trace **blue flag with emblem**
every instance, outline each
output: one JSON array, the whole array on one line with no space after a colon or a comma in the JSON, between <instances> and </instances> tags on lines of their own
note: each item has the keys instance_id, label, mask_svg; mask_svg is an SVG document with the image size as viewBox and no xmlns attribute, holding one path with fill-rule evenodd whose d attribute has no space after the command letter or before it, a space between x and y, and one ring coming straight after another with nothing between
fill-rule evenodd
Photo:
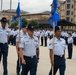
<instances>
[{"instance_id":1,"label":"blue flag with emblem","mask_svg":"<svg viewBox=\"0 0 76 75\"><path fill-rule=\"evenodd\" d=\"M16 17L15 15L12 19L12 22L17 22L20 26L21 29L22 25L22 17L20 15L20 2L18 2L18 5L16 11Z\"/></svg>"},{"instance_id":2,"label":"blue flag with emblem","mask_svg":"<svg viewBox=\"0 0 76 75\"><path fill-rule=\"evenodd\" d=\"M57 2L59 0L53 0L52 7L52 11L50 12L51 16L49 17L48 21L51 27L53 27L53 28L58 25L58 22L60 18L59 8Z\"/></svg>"},{"instance_id":3,"label":"blue flag with emblem","mask_svg":"<svg viewBox=\"0 0 76 75\"><path fill-rule=\"evenodd\" d=\"M18 2L18 6L16 10L16 13L19 18L20 16L20 2Z\"/></svg>"}]
</instances>

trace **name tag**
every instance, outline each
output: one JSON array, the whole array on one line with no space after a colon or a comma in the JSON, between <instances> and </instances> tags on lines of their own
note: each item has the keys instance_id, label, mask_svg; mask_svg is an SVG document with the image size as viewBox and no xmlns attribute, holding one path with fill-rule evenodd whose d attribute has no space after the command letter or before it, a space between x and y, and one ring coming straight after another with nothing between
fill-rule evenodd
<instances>
[{"instance_id":1,"label":"name tag","mask_svg":"<svg viewBox=\"0 0 76 75\"><path fill-rule=\"evenodd\" d=\"M53 43L56 44L58 43Z\"/></svg>"},{"instance_id":2,"label":"name tag","mask_svg":"<svg viewBox=\"0 0 76 75\"><path fill-rule=\"evenodd\" d=\"M4 33L2 32L4 31L0 30L0 34Z\"/></svg>"},{"instance_id":3,"label":"name tag","mask_svg":"<svg viewBox=\"0 0 76 75\"><path fill-rule=\"evenodd\" d=\"M28 42L30 41L25 41Z\"/></svg>"},{"instance_id":4,"label":"name tag","mask_svg":"<svg viewBox=\"0 0 76 75\"><path fill-rule=\"evenodd\" d=\"M31 43L29 41L25 41L25 45L29 45Z\"/></svg>"}]
</instances>

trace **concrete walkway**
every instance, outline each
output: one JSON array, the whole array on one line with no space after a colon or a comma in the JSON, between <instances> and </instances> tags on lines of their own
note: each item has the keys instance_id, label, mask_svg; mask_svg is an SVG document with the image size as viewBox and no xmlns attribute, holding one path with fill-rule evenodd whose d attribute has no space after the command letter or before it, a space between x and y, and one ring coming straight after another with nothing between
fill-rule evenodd
<instances>
[{"instance_id":1,"label":"concrete walkway","mask_svg":"<svg viewBox=\"0 0 76 75\"><path fill-rule=\"evenodd\" d=\"M41 47L40 45L40 60L38 66L38 68L37 75L48 75L49 71L51 66L49 56L49 51L47 47ZM16 50L14 46L9 46L9 50L8 59L8 75L16 75L16 63L17 57ZM67 63L66 68L66 74L64 75L76 75L76 46L74 46L73 53L73 59L70 60L66 60L66 65ZM2 62L0 65L0 75L2 75L3 70L2 67ZM66 59L67 57L67 49L66 51ZM57 72L57 75L59 75L59 72Z\"/></svg>"}]
</instances>

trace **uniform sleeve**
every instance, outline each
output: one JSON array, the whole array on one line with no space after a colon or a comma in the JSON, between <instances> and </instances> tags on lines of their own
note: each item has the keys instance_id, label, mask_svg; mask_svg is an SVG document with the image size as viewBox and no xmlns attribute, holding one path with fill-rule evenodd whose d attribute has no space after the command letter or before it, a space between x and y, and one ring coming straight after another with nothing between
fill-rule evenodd
<instances>
[{"instance_id":1,"label":"uniform sleeve","mask_svg":"<svg viewBox=\"0 0 76 75\"><path fill-rule=\"evenodd\" d=\"M37 43L36 48L39 48L39 41L37 37Z\"/></svg>"},{"instance_id":2,"label":"uniform sleeve","mask_svg":"<svg viewBox=\"0 0 76 75\"><path fill-rule=\"evenodd\" d=\"M8 28L6 29L7 35L7 36L11 36L10 35L11 30Z\"/></svg>"},{"instance_id":3,"label":"uniform sleeve","mask_svg":"<svg viewBox=\"0 0 76 75\"><path fill-rule=\"evenodd\" d=\"M19 48L24 48L25 43L23 38L22 38L19 45Z\"/></svg>"},{"instance_id":4,"label":"uniform sleeve","mask_svg":"<svg viewBox=\"0 0 76 75\"><path fill-rule=\"evenodd\" d=\"M64 50L66 50L66 41L64 39Z\"/></svg>"},{"instance_id":5,"label":"uniform sleeve","mask_svg":"<svg viewBox=\"0 0 76 75\"><path fill-rule=\"evenodd\" d=\"M19 40L19 35L17 35L16 38L16 42L20 41Z\"/></svg>"},{"instance_id":6,"label":"uniform sleeve","mask_svg":"<svg viewBox=\"0 0 76 75\"><path fill-rule=\"evenodd\" d=\"M52 39L51 39L48 45L48 49L51 50L49 49L53 49L52 43Z\"/></svg>"},{"instance_id":7,"label":"uniform sleeve","mask_svg":"<svg viewBox=\"0 0 76 75\"><path fill-rule=\"evenodd\" d=\"M74 42L72 37L72 44Z\"/></svg>"}]
</instances>

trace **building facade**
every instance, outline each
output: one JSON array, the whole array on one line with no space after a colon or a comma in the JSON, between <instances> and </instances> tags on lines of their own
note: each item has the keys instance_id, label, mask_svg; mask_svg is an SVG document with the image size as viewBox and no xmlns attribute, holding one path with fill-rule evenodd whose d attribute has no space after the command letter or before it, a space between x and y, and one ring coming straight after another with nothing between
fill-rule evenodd
<instances>
[{"instance_id":1,"label":"building facade","mask_svg":"<svg viewBox=\"0 0 76 75\"><path fill-rule=\"evenodd\" d=\"M59 2L60 9L60 13L61 19L64 19L68 21L69 22L76 24L76 0L67 0L63 2ZM64 26L63 29L67 29L66 30L68 29L71 30L75 30L76 28L76 26L71 26L67 25L69 26Z\"/></svg>"},{"instance_id":2,"label":"building facade","mask_svg":"<svg viewBox=\"0 0 76 75\"><path fill-rule=\"evenodd\" d=\"M45 20L46 18L46 21L49 17L50 13L49 11L44 11L46 12L36 13L30 14L32 13L28 14L28 13L24 15L22 15L22 17L27 19L28 20Z\"/></svg>"},{"instance_id":3,"label":"building facade","mask_svg":"<svg viewBox=\"0 0 76 75\"><path fill-rule=\"evenodd\" d=\"M76 24L76 0L65 0L67 1L59 2L58 3L60 7L59 8L61 19L65 19L66 21L71 22L71 25L69 25L69 22L67 26L65 25L62 27L63 29L68 30L75 30L76 28L76 26L73 25L72 27L72 23ZM21 10L21 14L22 18L26 18L28 20L38 20L40 23L41 26L43 23L43 27L45 23L46 26L50 26L49 25L48 21L47 21L50 15L50 12L48 11L43 12L39 13L32 13L32 14L28 12L22 11ZM17 14L14 12L17 10L12 10L11 12L11 16L10 14L10 10L4 10L3 12L2 10L2 15L8 18L8 20L12 20L12 17ZM0 17L1 19L1 15ZM44 20L44 24L43 22ZM64 22L64 24L65 24L65 23Z\"/></svg>"},{"instance_id":4,"label":"building facade","mask_svg":"<svg viewBox=\"0 0 76 75\"><path fill-rule=\"evenodd\" d=\"M46 11L39 13L32 13L26 12L21 10L21 14L22 18L24 18L29 21L31 20L35 20L41 23L40 24L42 27L41 22L42 22L46 20L47 21L50 15L50 11ZM8 20L12 20L13 16L17 15L16 14L15 11L17 10L12 10L10 15L10 10L3 10L2 12L2 16L0 15L1 18L3 16L7 18ZM49 27L47 26L48 24L47 22L45 28L46 26ZM45 25L45 22L44 23ZM43 26L44 28L44 25Z\"/></svg>"}]
</instances>

